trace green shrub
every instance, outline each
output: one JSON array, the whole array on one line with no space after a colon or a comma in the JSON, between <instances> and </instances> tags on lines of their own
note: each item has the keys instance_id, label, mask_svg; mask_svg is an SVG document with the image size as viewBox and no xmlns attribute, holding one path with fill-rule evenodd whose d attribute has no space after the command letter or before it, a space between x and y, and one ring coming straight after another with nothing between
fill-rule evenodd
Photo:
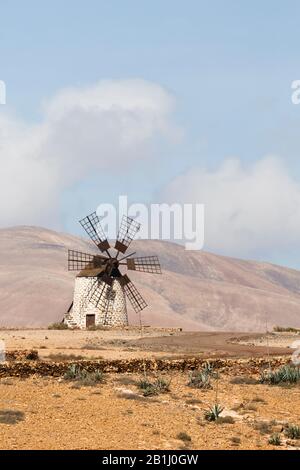
<instances>
[{"instance_id":1,"label":"green shrub","mask_svg":"<svg viewBox=\"0 0 300 470\"><path fill-rule=\"evenodd\" d=\"M104 376L103 372L99 370L91 371L91 372L85 369L80 366L75 364L71 364L64 375L64 379L67 380L76 381L78 385L89 386L93 386L104 381Z\"/></svg>"},{"instance_id":2,"label":"green shrub","mask_svg":"<svg viewBox=\"0 0 300 470\"><path fill-rule=\"evenodd\" d=\"M300 329L292 327L287 327L275 326L273 329L274 332L288 332L299 333L300 331Z\"/></svg>"},{"instance_id":3,"label":"green shrub","mask_svg":"<svg viewBox=\"0 0 300 470\"><path fill-rule=\"evenodd\" d=\"M277 385L283 383L287 383L291 384L296 383L300 381L300 368L295 365L288 364L281 367L275 371L262 371L260 379L260 383L265 383L273 385Z\"/></svg>"},{"instance_id":4,"label":"green shrub","mask_svg":"<svg viewBox=\"0 0 300 470\"><path fill-rule=\"evenodd\" d=\"M268 441L269 443L270 444L276 446L280 446L281 442L281 438L279 434L277 433L275 433L271 435Z\"/></svg>"},{"instance_id":5,"label":"green shrub","mask_svg":"<svg viewBox=\"0 0 300 470\"><path fill-rule=\"evenodd\" d=\"M285 431L286 436L290 439L299 439L300 437L300 427L295 425L288 425Z\"/></svg>"},{"instance_id":6,"label":"green shrub","mask_svg":"<svg viewBox=\"0 0 300 470\"><path fill-rule=\"evenodd\" d=\"M207 389L211 389L212 387L210 377L206 372L200 371L194 371L190 373L189 378L188 386L196 388Z\"/></svg>"},{"instance_id":7,"label":"green shrub","mask_svg":"<svg viewBox=\"0 0 300 470\"><path fill-rule=\"evenodd\" d=\"M206 362L202 368L202 369L194 371L190 373L189 378L188 386L196 388L206 389L210 389L212 388L211 381L211 377L216 378L217 374L213 371L213 366L208 362Z\"/></svg>"},{"instance_id":8,"label":"green shrub","mask_svg":"<svg viewBox=\"0 0 300 470\"><path fill-rule=\"evenodd\" d=\"M223 409L220 405L216 403L216 404L213 405L209 410L205 411L204 418L208 421L216 421L218 420L221 413L222 413Z\"/></svg>"},{"instance_id":9,"label":"green shrub","mask_svg":"<svg viewBox=\"0 0 300 470\"><path fill-rule=\"evenodd\" d=\"M165 380L164 378L158 377L155 381L151 382L149 379L145 378L141 379L138 384L138 387L143 391L143 395L146 396L150 396L157 395L161 393L165 393L169 391L170 382L172 381L168 380Z\"/></svg>"},{"instance_id":10,"label":"green shrub","mask_svg":"<svg viewBox=\"0 0 300 470\"><path fill-rule=\"evenodd\" d=\"M67 324L66 324L62 322L55 322L57 323L53 323L48 326L48 329L51 330L65 330L69 329Z\"/></svg>"}]
</instances>

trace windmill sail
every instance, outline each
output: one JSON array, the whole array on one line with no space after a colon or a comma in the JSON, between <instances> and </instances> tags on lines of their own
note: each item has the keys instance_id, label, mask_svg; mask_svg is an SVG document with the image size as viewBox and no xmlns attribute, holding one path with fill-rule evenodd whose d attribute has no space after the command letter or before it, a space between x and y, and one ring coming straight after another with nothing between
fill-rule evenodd
<instances>
[{"instance_id":1,"label":"windmill sail","mask_svg":"<svg viewBox=\"0 0 300 470\"><path fill-rule=\"evenodd\" d=\"M132 282L127 275L123 275L120 279L120 281L129 300L132 306L136 313L142 311L145 307L146 309L147 305L145 301Z\"/></svg>"},{"instance_id":2,"label":"windmill sail","mask_svg":"<svg viewBox=\"0 0 300 470\"><path fill-rule=\"evenodd\" d=\"M100 255L93 255L86 253L73 250L68 250L68 271L77 271L90 269L94 269L102 267L104 263L108 258Z\"/></svg>"},{"instance_id":3,"label":"windmill sail","mask_svg":"<svg viewBox=\"0 0 300 470\"><path fill-rule=\"evenodd\" d=\"M99 281L98 279L94 279L87 287L84 292L85 293L81 296L80 303L80 310L83 311L87 306L99 285Z\"/></svg>"},{"instance_id":4,"label":"windmill sail","mask_svg":"<svg viewBox=\"0 0 300 470\"><path fill-rule=\"evenodd\" d=\"M101 226L99 218L96 212L94 212L80 221L80 223L89 236L99 249L103 252L109 250L110 246L107 239L105 234Z\"/></svg>"},{"instance_id":5,"label":"windmill sail","mask_svg":"<svg viewBox=\"0 0 300 470\"><path fill-rule=\"evenodd\" d=\"M98 286L90 298L90 302L97 308L101 309L101 311L106 311L108 307L108 303L110 298L110 294L112 287L107 284L106 283L101 281L98 285Z\"/></svg>"},{"instance_id":6,"label":"windmill sail","mask_svg":"<svg viewBox=\"0 0 300 470\"><path fill-rule=\"evenodd\" d=\"M140 229L140 224L133 219L129 217L125 216L123 216L122 220L115 245L115 249L119 251L117 252L125 253L131 242L134 238L136 234Z\"/></svg>"},{"instance_id":7,"label":"windmill sail","mask_svg":"<svg viewBox=\"0 0 300 470\"><path fill-rule=\"evenodd\" d=\"M127 266L128 270L132 270L156 274L161 274L161 268L158 257L156 256L145 256L147 257L128 258L126 261Z\"/></svg>"}]
</instances>

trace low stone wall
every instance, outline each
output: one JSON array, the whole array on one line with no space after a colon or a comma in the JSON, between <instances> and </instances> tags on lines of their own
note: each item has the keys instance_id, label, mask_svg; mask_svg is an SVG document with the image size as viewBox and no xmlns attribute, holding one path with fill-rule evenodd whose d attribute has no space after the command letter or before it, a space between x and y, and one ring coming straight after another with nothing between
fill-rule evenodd
<instances>
[{"instance_id":1,"label":"low stone wall","mask_svg":"<svg viewBox=\"0 0 300 470\"><path fill-rule=\"evenodd\" d=\"M146 370L154 372L165 371L185 371L198 369L208 360L195 357L173 360L160 359L146 360L141 359L119 360L102 360L94 361L86 360L63 362L29 361L24 360L22 361L8 362L0 364L0 377L14 376L17 377L28 377L32 375L49 376L58 377L64 375L70 364L75 363L89 371L100 370L106 373L140 373ZM269 360L262 358L252 358L248 359L212 359L208 361L214 368L226 373L234 372L236 374L259 374L261 370L269 366ZM289 362L289 359L285 357L274 357L270 359L270 364L273 369Z\"/></svg>"}]
</instances>

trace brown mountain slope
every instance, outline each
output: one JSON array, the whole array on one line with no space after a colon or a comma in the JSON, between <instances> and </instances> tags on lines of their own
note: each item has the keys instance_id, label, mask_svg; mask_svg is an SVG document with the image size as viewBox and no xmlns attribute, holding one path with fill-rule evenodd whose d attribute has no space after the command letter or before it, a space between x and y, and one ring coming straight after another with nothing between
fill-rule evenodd
<instances>
[{"instance_id":1,"label":"brown mountain slope","mask_svg":"<svg viewBox=\"0 0 300 470\"><path fill-rule=\"evenodd\" d=\"M130 272L130 276L150 306L142 313L143 323L161 326L180 326L189 330L261 331L265 329L267 319L270 328L275 324L300 327L300 272L266 263L247 261L219 256L204 252L188 252L182 247L172 243L157 241L137 241L131 246L140 255L155 254L159 256L163 270L163 276ZM89 242L77 237L36 227L16 227L0 230L0 326L45 326L60 319L72 300L73 282L75 274L67 271L67 248L90 252L95 250ZM138 317L129 309L131 323L138 323Z\"/></svg>"}]
</instances>

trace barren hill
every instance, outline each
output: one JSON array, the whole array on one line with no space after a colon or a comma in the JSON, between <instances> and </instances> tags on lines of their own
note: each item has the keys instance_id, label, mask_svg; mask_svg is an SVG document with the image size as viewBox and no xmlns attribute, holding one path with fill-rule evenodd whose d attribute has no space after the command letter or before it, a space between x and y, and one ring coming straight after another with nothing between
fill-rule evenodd
<instances>
[{"instance_id":1,"label":"barren hill","mask_svg":"<svg viewBox=\"0 0 300 470\"><path fill-rule=\"evenodd\" d=\"M163 270L162 276L131 272L130 276L150 306L142 313L143 323L158 326L180 326L188 330L264 331L267 321L270 328L275 324L300 327L300 272L266 263L247 261L214 255L209 253L185 251L180 245L159 241L138 241L132 244L139 255L158 254ZM0 230L0 326L46 326L50 323L61 319L72 299L74 273L67 272L67 249L91 252L95 248L85 239L41 228L23 226ZM138 323L138 317L129 309L131 323Z\"/></svg>"}]
</instances>

